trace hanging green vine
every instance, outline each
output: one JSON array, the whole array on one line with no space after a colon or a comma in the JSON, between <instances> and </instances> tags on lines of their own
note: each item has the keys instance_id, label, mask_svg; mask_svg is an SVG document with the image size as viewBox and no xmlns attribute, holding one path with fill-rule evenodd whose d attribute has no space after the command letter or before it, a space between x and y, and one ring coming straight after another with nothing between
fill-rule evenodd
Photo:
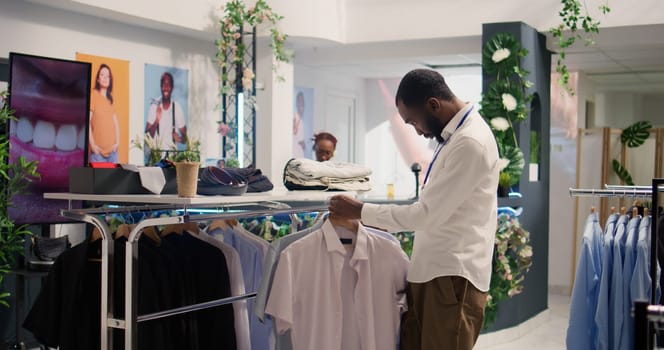
<instances>
[{"instance_id":1,"label":"hanging green vine","mask_svg":"<svg viewBox=\"0 0 664 350\"><path fill-rule=\"evenodd\" d=\"M569 85L570 74L565 63L567 49L573 45L577 40L583 40L586 45L594 45L594 35L598 34L600 22L592 17L579 0L561 0L563 7L559 13L562 23L550 30L551 33L555 40L558 47L558 56L556 64L556 71L559 75L558 80L558 84L564 88L569 94L573 95L574 91ZM604 16L611 11L608 5L608 0L598 8Z\"/></svg>"}]
</instances>

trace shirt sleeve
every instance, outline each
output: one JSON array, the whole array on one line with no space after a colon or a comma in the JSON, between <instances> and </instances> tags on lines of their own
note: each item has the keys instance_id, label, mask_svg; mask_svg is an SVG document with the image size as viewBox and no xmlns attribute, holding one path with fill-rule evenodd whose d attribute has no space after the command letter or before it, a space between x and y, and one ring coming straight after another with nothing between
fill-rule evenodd
<instances>
[{"instance_id":1,"label":"shirt sleeve","mask_svg":"<svg viewBox=\"0 0 664 350\"><path fill-rule=\"evenodd\" d=\"M179 103L174 103L174 105L175 111L174 109L175 117L175 125L177 129L180 129L186 127L184 113Z\"/></svg>"},{"instance_id":2,"label":"shirt sleeve","mask_svg":"<svg viewBox=\"0 0 664 350\"><path fill-rule=\"evenodd\" d=\"M450 148L447 157L434 163L428 183L422 193L418 202L408 205L388 205L364 204L362 208L361 217L363 223L368 226L380 227L395 232L410 230L422 230L442 224L450 217L461 204L465 202L488 173L493 171L497 172L497 162L490 163L486 156L485 147L476 140L469 138L464 138Z\"/></svg>"},{"instance_id":3,"label":"shirt sleeve","mask_svg":"<svg viewBox=\"0 0 664 350\"><path fill-rule=\"evenodd\" d=\"M283 334L293 326L294 311L293 310L293 298L294 298L292 262L290 255L287 251L281 254L275 273L273 284L269 295L265 313L271 315L275 320L275 326L278 334Z\"/></svg>"},{"instance_id":4,"label":"shirt sleeve","mask_svg":"<svg viewBox=\"0 0 664 350\"><path fill-rule=\"evenodd\" d=\"M152 124L155 122L156 118L156 105L151 103L148 112L147 123Z\"/></svg>"}]
</instances>

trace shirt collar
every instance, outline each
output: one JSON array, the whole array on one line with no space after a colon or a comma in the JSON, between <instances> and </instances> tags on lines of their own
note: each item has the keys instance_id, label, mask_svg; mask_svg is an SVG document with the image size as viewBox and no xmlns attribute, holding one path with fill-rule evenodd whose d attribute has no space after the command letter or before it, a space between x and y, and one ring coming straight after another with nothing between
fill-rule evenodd
<instances>
[{"instance_id":1,"label":"shirt collar","mask_svg":"<svg viewBox=\"0 0 664 350\"><path fill-rule=\"evenodd\" d=\"M454 116L448 123L441 133L441 137L446 140L455 132L458 125L461 120L465 114L469 109L473 107L473 104L467 102L464 107L458 112Z\"/></svg>"},{"instance_id":2,"label":"shirt collar","mask_svg":"<svg viewBox=\"0 0 664 350\"><path fill-rule=\"evenodd\" d=\"M327 219L321 229L323 233L324 239L328 252L338 252L345 255L346 251L342 244L338 235L332 224ZM353 255L350 260L368 260L367 245L367 233L365 227L361 224L358 223L358 229Z\"/></svg>"}]
</instances>

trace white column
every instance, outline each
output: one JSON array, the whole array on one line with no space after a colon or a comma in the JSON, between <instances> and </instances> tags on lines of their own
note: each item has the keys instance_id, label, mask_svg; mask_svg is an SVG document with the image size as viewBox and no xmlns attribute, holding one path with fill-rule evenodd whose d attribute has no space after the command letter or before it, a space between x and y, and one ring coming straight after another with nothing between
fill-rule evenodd
<instances>
[{"instance_id":1,"label":"white column","mask_svg":"<svg viewBox=\"0 0 664 350\"><path fill-rule=\"evenodd\" d=\"M256 166L262 170L264 174L270 178L276 189L283 188L282 178L284 165L292 157L293 131L293 64L280 63L277 74L272 70L273 60L270 48L259 40L257 59L257 83L265 88L257 91L256 141ZM277 81L278 76L282 77L284 81Z\"/></svg>"}]
</instances>

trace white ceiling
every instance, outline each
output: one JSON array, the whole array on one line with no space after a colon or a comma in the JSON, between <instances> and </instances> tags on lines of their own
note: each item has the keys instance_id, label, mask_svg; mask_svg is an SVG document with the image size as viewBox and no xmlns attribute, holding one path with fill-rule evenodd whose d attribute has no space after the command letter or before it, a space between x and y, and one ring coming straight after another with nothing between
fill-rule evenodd
<instances>
[{"instance_id":1,"label":"white ceiling","mask_svg":"<svg viewBox=\"0 0 664 350\"><path fill-rule=\"evenodd\" d=\"M334 73L363 78L375 78L400 77L411 69L436 65L440 66L477 65L481 64L481 38L477 37L422 40L415 43L402 42L343 45L318 45L312 41L298 47L295 62ZM586 46L581 42L568 50L566 63L570 71L581 71L597 84L597 91L616 90L655 93L664 93L664 24L657 25L622 27L601 29L599 34L595 39L595 45ZM552 59L552 71L555 71L555 62L558 56L554 55ZM548 47L553 49L552 38L548 36ZM443 52L437 55L437 51Z\"/></svg>"}]
</instances>

